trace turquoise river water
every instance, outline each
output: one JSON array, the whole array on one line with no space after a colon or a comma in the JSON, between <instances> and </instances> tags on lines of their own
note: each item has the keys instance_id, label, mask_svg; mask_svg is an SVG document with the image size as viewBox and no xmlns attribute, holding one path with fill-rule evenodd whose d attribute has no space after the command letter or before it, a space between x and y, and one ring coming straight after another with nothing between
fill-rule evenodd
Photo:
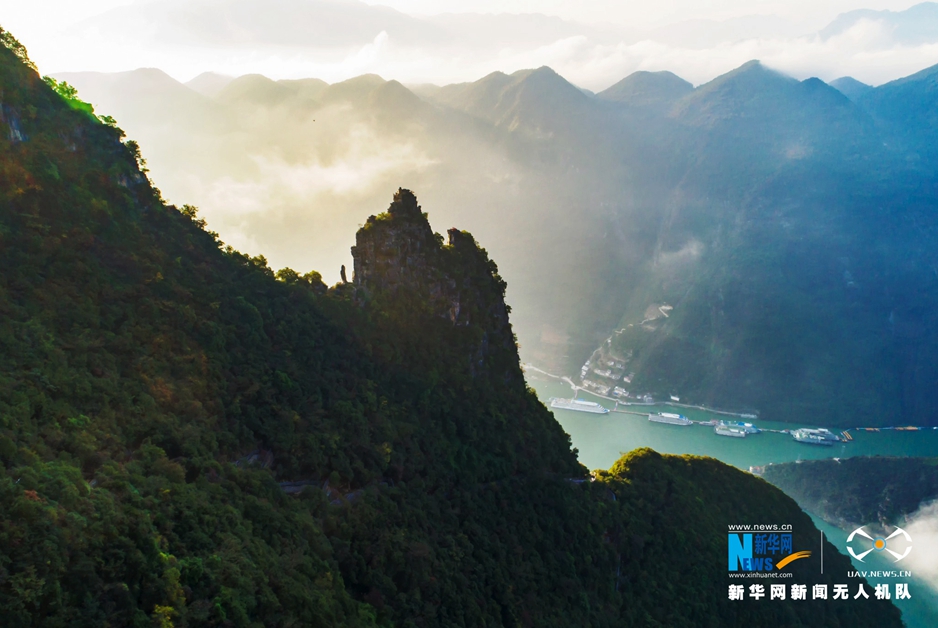
<instances>
[{"instance_id":1,"label":"turquoise river water","mask_svg":"<svg viewBox=\"0 0 938 628\"><path fill-rule=\"evenodd\" d=\"M715 435L711 427L702 425L678 426L649 422L646 416L650 412L678 412L693 420L738 419L699 410L661 405L622 408L646 413L644 416L614 412L599 414L553 409L554 415L572 439L573 445L578 448L580 461L590 469L609 469L622 454L639 447L650 447L661 453L688 454L710 456L747 471L752 466L801 460L872 455L938 456L938 430L865 432L851 430L854 441L826 447L795 442L787 433L761 433L742 438L733 438ZM938 583L928 583L913 578L907 579L913 599L897 601L907 628L933 628L938 625ZM555 379L539 378L537 373L528 373L528 381L549 408L549 397L572 397L571 387ZM847 533L812 516L819 529L844 553ZM797 427L822 427L815 424L776 423L754 419L748 419L761 429L791 429ZM580 391L580 398L598 402L611 410L616 403ZM854 561L855 566L860 570L897 568L886 564L862 565ZM895 581L869 579L872 584Z\"/></svg>"},{"instance_id":2,"label":"turquoise river water","mask_svg":"<svg viewBox=\"0 0 938 628\"><path fill-rule=\"evenodd\" d=\"M578 448L580 461L590 469L607 469L624 453L639 447L650 447L662 453L708 455L742 469L773 463L812 459L874 455L938 456L938 430L865 432L850 430L853 441L828 447L799 443L786 434L774 433L760 433L742 439L715 435L711 427L702 425L678 426L648 422L648 412L678 412L693 420L738 419L699 410L661 405L657 406L632 406L624 409L644 412L645 416L611 412L605 415L553 409L554 416L571 436L574 446ZM570 386L554 380L538 380L529 376L528 381L549 408L549 397L572 397ZM748 419L760 428L776 430L820 426L782 423ZM598 402L611 409L615 407L615 403L580 391L580 398Z\"/></svg>"}]
</instances>

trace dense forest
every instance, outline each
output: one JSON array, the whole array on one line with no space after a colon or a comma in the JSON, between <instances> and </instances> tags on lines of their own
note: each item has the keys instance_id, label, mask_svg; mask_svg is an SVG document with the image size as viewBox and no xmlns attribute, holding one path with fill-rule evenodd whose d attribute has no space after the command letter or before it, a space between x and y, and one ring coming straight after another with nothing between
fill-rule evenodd
<instances>
[{"instance_id":1,"label":"dense forest","mask_svg":"<svg viewBox=\"0 0 938 628\"><path fill-rule=\"evenodd\" d=\"M168 206L148 180L140 149L107 118L98 118L68 85L41 79L16 39L0 31L0 388L0 612L5 626L665 626L900 626L899 612L889 601L729 602L727 597L725 525L729 522L770 521L792 523L798 548L816 538L811 522L792 500L766 482L713 460L636 451L591 479L559 425L523 381L498 269L470 234L451 229L448 241L433 232L413 193L399 189L388 211L369 218L356 237L354 281L327 287L317 272L273 271L264 258L241 255L208 230L194 208ZM815 558L791 565L799 583L831 582L849 563L829 545L827 575L819 575Z\"/></svg>"},{"instance_id":2,"label":"dense forest","mask_svg":"<svg viewBox=\"0 0 938 628\"><path fill-rule=\"evenodd\" d=\"M893 457L876 456L848 458L839 460L815 460L766 466L764 478L797 500L802 507L829 522L844 528L849 528L872 523L900 525L905 517L913 514L924 504L938 498L938 458Z\"/></svg>"}]
</instances>

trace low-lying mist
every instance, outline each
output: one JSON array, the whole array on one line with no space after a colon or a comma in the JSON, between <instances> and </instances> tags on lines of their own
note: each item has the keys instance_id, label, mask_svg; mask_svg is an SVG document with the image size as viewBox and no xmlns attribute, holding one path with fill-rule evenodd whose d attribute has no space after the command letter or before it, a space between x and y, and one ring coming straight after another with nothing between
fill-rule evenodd
<instances>
[{"instance_id":1,"label":"low-lying mist","mask_svg":"<svg viewBox=\"0 0 938 628\"><path fill-rule=\"evenodd\" d=\"M641 321L650 305L671 305L669 317L616 338L616 360L627 362L634 391L676 395L709 405L764 411L793 420L822 412L831 425L926 423L936 402L923 392L938 367L937 305L933 197L927 193L936 172L927 71L904 82L850 96L817 79L798 81L754 61L697 88L670 73L636 73L597 95L586 94L550 68L491 74L470 84L407 87L371 74L331 85L319 80L274 81L262 76L202 77L188 87L153 69L113 75L62 75L103 113L112 114L149 159L152 179L171 203L197 205L213 230L231 245L302 273L315 269L335 282L360 224L386 208L394 189L412 188L439 233L453 227L470 230L495 261L509 286L507 297L524 359L556 372L573 373L613 331Z\"/></svg>"},{"instance_id":2,"label":"low-lying mist","mask_svg":"<svg viewBox=\"0 0 938 628\"><path fill-rule=\"evenodd\" d=\"M914 576L925 582L938 593L938 500L923 505L914 513L908 517L907 522L904 528L912 538L913 544L913 549L905 560L905 565L913 572Z\"/></svg>"}]
</instances>

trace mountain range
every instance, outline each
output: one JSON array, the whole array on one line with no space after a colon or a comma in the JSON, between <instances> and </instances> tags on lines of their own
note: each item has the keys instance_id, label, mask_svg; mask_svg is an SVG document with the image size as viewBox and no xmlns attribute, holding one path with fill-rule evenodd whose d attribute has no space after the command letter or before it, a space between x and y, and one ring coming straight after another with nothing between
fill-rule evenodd
<instances>
[{"instance_id":1,"label":"mountain range","mask_svg":"<svg viewBox=\"0 0 938 628\"><path fill-rule=\"evenodd\" d=\"M928 392L938 381L938 347L933 316L936 294L934 68L875 88L846 77L829 85L817 79L797 81L754 61L696 88L669 72L637 72L596 95L578 88L549 68L492 74L472 83L406 86L370 74L340 83L203 76L186 86L153 69L126 73L60 75L103 112L113 114L146 151L154 179L168 198L193 201L229 243L268 255L272 263L336 275L358 218L396 181L417 189L445 222L467 225L486 242L512 286L509 294L524 358L550 370L572 373L591 355L628 363L631 393L680 396L693 402L759 412L765 418L839 425L934 424L937 409ZM647 320L662 305L673 307L668 316Z\"/></svg>"},{"instance_id":2,"label":"mountain range","mask_svg":"<svg viewBox=\"0 0 938 628\"><path fill-rule=\"evenodd\" d=\"M318 273L271 269L263 255L243 255L210 232L194 207L168 205L146 176L144 152L107 117L98 117L66 84L40 78L17 40L0 30L0 312L0 608L5 626L108 625L137 626L697 626L802 625L901 626L899 611L889 600L732 600L728 595L726 521L779 521L792 526L792 548L815 547L827 556L823 574L817 551L785 568L805 588L842 582L851 566L792 500L762 480L711 459L660 455L646 448L623 456L611 469L587 474L563 430L524 382L500 269L471 233L454 228L437 235L412 191L399 187L386 211L370 214L355 233L352 278L329 288ZM364 91L383 103L414 104L400 86L368 78L332 91L337 102Z\"/></svg>"}]
</instances>

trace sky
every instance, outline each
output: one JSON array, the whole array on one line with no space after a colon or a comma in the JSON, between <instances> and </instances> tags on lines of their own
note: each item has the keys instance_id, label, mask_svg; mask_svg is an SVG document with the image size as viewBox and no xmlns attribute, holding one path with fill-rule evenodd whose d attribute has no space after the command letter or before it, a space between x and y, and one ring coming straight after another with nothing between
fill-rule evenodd
<instances>
[{"instance_id":1,"label":"sky","mask_svg":"<svg viewBox=\"0 0 938 628\"><path fill-rule=\"evenodd\" d=\"M670 70L698 85L755 58L797 78L817 76L827 81L848 74L870 84L880 84L938 63L938 4L934 18L932 41L909 40L885 17L861 18L833 36L819 37L818 32L844 12L860 9L903 11L915 3L905 0L475 0L471 3L452 0L135 0L0 0L0 24L20 38L44 73L87 71L122 71L155 66L184 82L207 70L230 75L260 73L275 78L318 77L332 83L364 73L375 73L410 84L473 81L495 70L507 71L548 65L579 86L597 91L638 70Z\"/></svg>"},{"instance_id":2,"label":"sky","mask_svg":"<svg viewBox=\"0 0 938 628\"><path fill-rule=\"evenodd\" d=\"M777 15L819 25L828 22L841 13L855 9L903 10L915 3L906 0L674 0L475 0L468 2L461 0L366 0L365 4L387 6L408 14L425 15L445 13L538 13L586 23L650 26L662 25L692 19L724 20L729 18L754 14ZM42 23L65 24L117 7L143 3L137 0L1 0L0 7L3 23L26 28L41 27Z\"/></svg>"},{"instance_id":3,"label":"sky","mask_svg":"<svg viewBox=\"0 0 938 628\"><path fill-rule=\"evenodd\" d=\"M902 10L913 4L906 0L875 0L864 2L853 0L657 0L653 1L617 0L475 0L470 3L458 0L390 0L367 3L390 6L404 12L418 14L451 13L472 12L542 13L580 22L602 24L611 22L619 25L656 26L692 19L721 20L751 14L777 15L796 20L822 25L840 13L859 8Z\"/></svg>"}]
</instances>

